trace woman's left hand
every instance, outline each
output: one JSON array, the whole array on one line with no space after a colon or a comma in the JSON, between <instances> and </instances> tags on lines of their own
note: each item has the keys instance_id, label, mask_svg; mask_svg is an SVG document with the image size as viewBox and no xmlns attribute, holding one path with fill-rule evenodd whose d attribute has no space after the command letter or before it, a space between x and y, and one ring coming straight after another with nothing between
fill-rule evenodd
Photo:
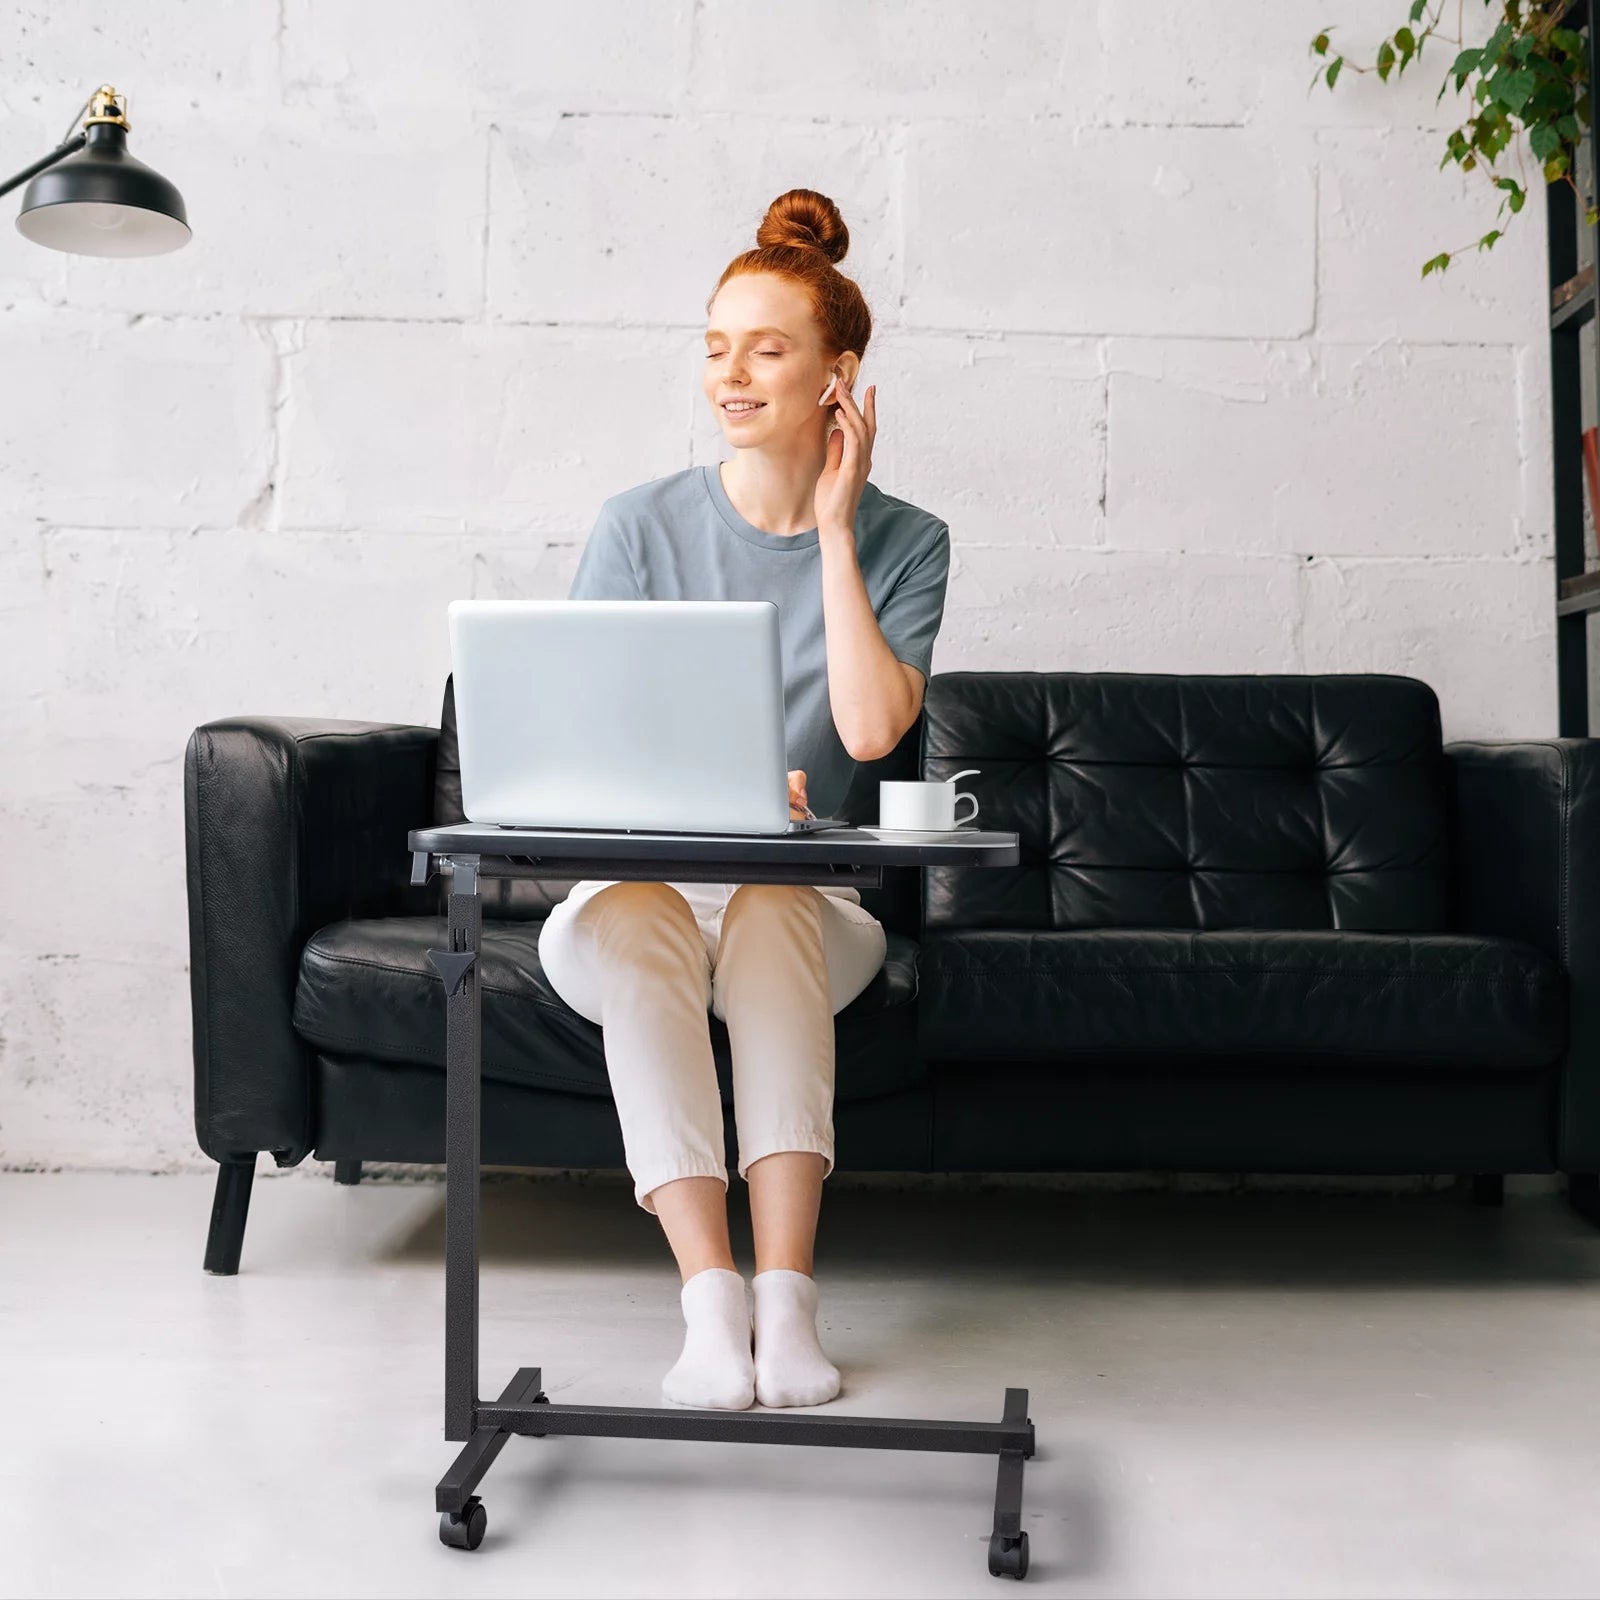
<instances>
[{"instance_id":1,"label":"woman's left hand","mask_svg":"<svg viewBox=\"0 0 1600 1600\"><path fill-rule=\"evenodd\" d=\"M815 489L815 513L819 530L854 529L857 509L871 466L871 454L876 432L875 384L867 389L864 414L841 379L835 391L838 398L837 429L828 437L825 464Z\"/></svg>"}]
</instances>

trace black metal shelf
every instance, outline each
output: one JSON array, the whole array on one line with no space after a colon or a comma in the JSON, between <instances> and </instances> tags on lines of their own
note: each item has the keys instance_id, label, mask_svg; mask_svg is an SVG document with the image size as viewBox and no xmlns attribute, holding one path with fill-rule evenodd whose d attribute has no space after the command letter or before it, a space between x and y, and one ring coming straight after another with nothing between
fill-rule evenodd
<instances>
[{"instance_id":1,"label":"black metal shelf","mask_svg":"<svg viewBox=\"0 0 1600 1600\"><path fill-rule=\"evenodd\" d=\"M1552 311L1550 324L1552 332L1567 330L1574 332L1593 316L1596 302L1595 283L1595 267L1591 264L1570 279L1554 288L1551 297Z\"/></svg>"},{"instance_id":2,"label":"black metal shelf","mask_svg":"<svg viewBox=\"0 0 1600 1600\"><path fill-rule=\"evenodd\" d=\"M1558 728L1562 736L1590 735L1588 617L1600 608L1600 572L1588 570L1585 534L1586 477L1584 464L1585 398L1592 413L1600 417L1600 354L1585 361L1580 331L1594 321L1597 303L1597 232L1583 218L1577 201L1565 183L1547 186L1547 248L1550 300L1551 414L1555 549ZM1592 108L1594 85L1600 81L1600 41L1590 24L1591 0L1578 0L1563 19L1564 26L1587 33ZM1595 130L1591 127L1584 148L1593 167ZM1593 191L1589 174L1573 173L1579 187Z\"/></svg>"},{"instance_id":3,"label":"black metal shelf","mask_svg":"<svg viewBox=\"0 0 1600 1600\"><path fill-rule=\"evenodd\" d=\"M1558 616L1586 613L1600 609L1600 571L1591 571L1560 581L1557 608Z\"/></svg>"}]
</instances>

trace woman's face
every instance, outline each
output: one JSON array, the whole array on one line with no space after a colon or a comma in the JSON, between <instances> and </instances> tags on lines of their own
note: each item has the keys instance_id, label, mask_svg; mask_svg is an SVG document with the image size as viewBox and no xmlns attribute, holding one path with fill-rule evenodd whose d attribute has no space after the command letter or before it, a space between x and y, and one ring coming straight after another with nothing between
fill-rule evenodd
<instances>
[{"instance_id":1,"label":"woman's face","mask_svg":"<svg viewBox=\"0 0 1600 1600\"><path fill-rule=\"evenodd\" d=\"M730 443L739 448L757 448L811 429L823 441L836 403L817 404L832 375L832 363L824 349L808 300L797 285L769 273L747 273L729 280L718 292L712 304L705 341L703 387ZM728 410L724 402L735 398L758 403L756 409ZM856 358L848 352L838 360L850 377Z\"/></svg>"}]
</instances>

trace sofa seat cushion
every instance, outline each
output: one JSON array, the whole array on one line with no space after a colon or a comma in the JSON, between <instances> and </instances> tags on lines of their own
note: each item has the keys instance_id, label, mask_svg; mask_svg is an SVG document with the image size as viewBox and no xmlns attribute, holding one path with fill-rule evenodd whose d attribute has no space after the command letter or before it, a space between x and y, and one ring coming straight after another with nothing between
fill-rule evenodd
<instances>
[{"instance_id":1,"label":"sofa seat cushion","mask_svg":"<svg viewBox=\"0 0 1600 1600\"><path fill-rule=\"evenodd\" d=\"M1454 934L1108 928L1030 933L983 930L932 932L922 941L919 1040L927 1059L1049 1059L1142 1053L1335 1058L1470 1067L1537 1067L1557 1061L1566 1045L1565 974L1533 946L1512 940Z\"/></svg>"},{"instance_id":2,"label":"sofa seat cushion","mask_svg":"<svg viewBox=\"0 0 1600 1600\"><path fill-rule=\"evenodd\" d=\"M294 1029L304 1041L326 1050L445 1069L445 994L425 952L450 948L445 917L395 917L337 922L316 931L302 951L293 1010ZM515 1084L611 1097L601 1029L563 1002L543 973L537 947L542 920L483 919L479 960L483 1076ZM900 1091L924 1079L915 1040L916 942L888 930L886 962L864 991L835 1016L836 1100L862 1099ZM707 1011L723 1104L731 1104L731 1061L726 1024Z\"/></svg>"}]
</instances>

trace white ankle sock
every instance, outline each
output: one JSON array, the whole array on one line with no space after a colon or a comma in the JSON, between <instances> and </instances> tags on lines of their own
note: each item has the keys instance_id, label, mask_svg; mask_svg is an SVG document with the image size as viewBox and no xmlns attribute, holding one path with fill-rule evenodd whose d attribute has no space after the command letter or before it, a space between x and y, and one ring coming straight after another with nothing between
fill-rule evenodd
<instances>
[{"instance_id":1,"label":"white ankle sock","mask_svg":"<svg viewBox=\"0 0 1600 1600\"><path fill-rule=\"evenodd\" d=\"M773 1269L756 1274L751 1281L754 1303L756 1397L763 1406L803 1406L821 1404L839 1393L841 1375L820 1350L815 1319L819 1291L813 1278L791 1269Z\"/></svg>"},{"instance_id":2,"label":"white ankle sock","mask_svg":"<svg viewBox=\"0 0 1600 1600\"><path fill-rule=\"evenodd\" d=\"M744 1409L754 1400L754 1374L751 1341L751 1321L743 1276L729 1269L713 1268L694 1273L681 1287L680 1299L686 1323L686 1334L681 1357L662 1380L662 1395L672 1403L699 1408Z\"/></svg>"}]
</instances>

